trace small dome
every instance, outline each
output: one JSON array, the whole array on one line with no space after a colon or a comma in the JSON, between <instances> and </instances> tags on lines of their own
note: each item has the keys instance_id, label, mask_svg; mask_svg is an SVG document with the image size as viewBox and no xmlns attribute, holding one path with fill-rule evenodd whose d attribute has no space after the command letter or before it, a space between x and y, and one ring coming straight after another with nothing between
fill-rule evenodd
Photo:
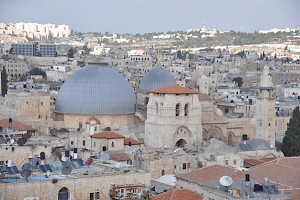
<instances>
[{"instance_id":1,"label":"small dome","mask_svg":"<svg viewBox=\"0 0 300 200\"><path fill-rule=\"evenodd\" d=\"M74 73L62 86L57 97L55 107L55 112L59 113L70 114L100 115L107 115L130 114L135 113L136 99L135 93L127 80L118 72L107 66L103 66L88 64L87 66Z\"/></svg>"},{"instance_id":2,"label":"small dome","mask_svg":"<svg viewBox=\"0 0 300 200\"><path fill-rule=\"evenodd\" d=\"M171 74L161 67L161 65L156 65L154 68L147 73L146 74L141 80L140 82L139 89L142 91L149 91L166 86L176 84L176 82L174 78Z\"/></svg>"},{"instance_id":3,"label":"small dome","mask_svg":"<svg viewBox=\"0 0 300 200\"><path fill-rule=\"evenodd\" d=\"M100 122L95 116L91 116L86 122L86 124L91 124L92 125L96 124L100 124Z\"/></svg>"}]
</instances>

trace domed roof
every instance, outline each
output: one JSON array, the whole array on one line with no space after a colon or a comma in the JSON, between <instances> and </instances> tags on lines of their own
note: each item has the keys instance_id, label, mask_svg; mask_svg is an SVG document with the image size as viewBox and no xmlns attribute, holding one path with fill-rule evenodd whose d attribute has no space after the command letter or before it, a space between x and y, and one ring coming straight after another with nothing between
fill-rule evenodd
<instances>
[{"instance_id":1,"label":"domed roof","mask_svg":"<svg viewBox=\"0 0 300 200\"><path fill-rule=\"evenodd\" d=\"M148 91L163 87L168 85L172 85L176 84L176 82L173 76L159 65L156 65L154 68L147 73L146 74L141 80L140 82L139 89L143 91Z\"/></svg>"},{"instance_id":2,"label":"domed roof","mask_svg":"<svg viewBox=\"0 0 300 200\"><path fill-rule=\"evenodd\" d=\"M55 112L69 114L78 114L101 115L130 114L135 113L136 97L134 92L131 86L125 78L121 74L109 67L89 64L75 73L67 79L60 89L57 99L56 98Z\"/></svg>"},{"instance_id":3,"label":"domed roof","mask_svg":"<svg viewBox=\"0 0 300 200\"><path fill-rule=\"evenodd\" d=\"M92 124L90 125L100 124L100 122L95 116L91 116L91 117L87 119L86 124Z\"/></svg>"}]
</instances>

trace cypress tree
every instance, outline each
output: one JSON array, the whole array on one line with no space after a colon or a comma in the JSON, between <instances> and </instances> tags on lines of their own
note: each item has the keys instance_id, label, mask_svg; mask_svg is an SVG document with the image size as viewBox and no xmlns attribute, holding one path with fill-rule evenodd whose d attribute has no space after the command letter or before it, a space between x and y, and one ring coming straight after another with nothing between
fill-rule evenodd
<instances>
[{"instance_id":1,"label":"cypress tree","mask_svg":"<svg viewBox=\"0 0 300 200\"><path fill-rule=\"evenodd\" d=\"M1 95L4 96L7 94L7 88L8 88L7 84L8 80L7 82L7 75L6 70L3 66L3 69L1 73Z\"/></svg>"},{"instance_id":2,"label":"cypress tree","mask_svg":"<svg viewBox=\"0 0 300 200\"><path fill-rule=\"evenodd\" d=\"M293 111L292 116L288 124L284 139L283 140L282 147L281 149L285 156L287 157L296 156L300 156L300 115L299 106L297 106Z\"/></svg>"}]
</instances>

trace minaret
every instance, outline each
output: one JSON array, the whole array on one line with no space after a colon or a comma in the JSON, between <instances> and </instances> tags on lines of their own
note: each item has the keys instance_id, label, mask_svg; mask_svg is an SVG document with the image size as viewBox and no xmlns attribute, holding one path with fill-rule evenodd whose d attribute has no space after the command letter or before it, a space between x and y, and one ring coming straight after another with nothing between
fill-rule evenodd
<instances>
[{"instance_id":1,"label":"minaret","mask_svg":"<svg viewBox=\"0 0 300 200\"><path fill-rule=\"evenodd\" d=\"M269 74L269 67L265 66L263 70L263 74L261 76L260 81L260 85L258 94L256 102L256 127L255 138L259 138L264 139L270 142L270 144L275 145L275 116L276 118L275 111L275 89L272 82L272 78Z\"/></svg>"}]
</instances>

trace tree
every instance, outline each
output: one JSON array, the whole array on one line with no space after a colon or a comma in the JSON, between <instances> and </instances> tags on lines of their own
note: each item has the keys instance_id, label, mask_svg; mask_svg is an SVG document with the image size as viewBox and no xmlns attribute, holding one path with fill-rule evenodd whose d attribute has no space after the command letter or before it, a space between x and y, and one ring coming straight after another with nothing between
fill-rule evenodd
<instances>
[{"instance_id":1,"label":"tree","mask_svg":"<svg viewBox=\"0 0 300 200\"><path fill-rule=\"evenodd\" d=\"M243 78L241 77L234 77L232 81L236 82L238 85L238 87L241 87L243 83Z\"/></svg>"},{"instance_id":2,"label":"tree","mask_svg":"<svg viewBox=\"0 0 300 200\"><path fill-rule=\"evenodd\" d=\"M45 80L46 78L46 73L42 70L39 68L34 68L27 73L30 75L42 75Z\"/></svg>"},{"instance_id":3,"label":"tree","mask_svg":"<svg viewBox=\"0 0 300 200\"><path fill-rule=\"evenodd\" d=\"M6 69L3 67L3 69L1 73L1 95L4 96L7 94L7 89L8 87L7 82L8 84L7 77Z\"/></svg>"},{"instance_id":4,"label":"tree","mask_svg":"<svg viewBox=\"0 0 300 200\"><path fill-rule=\"evenodd\" d=\"M74 56L75 50L72 48L71 47L68 51L67 55L68 59L70 58L74 58Z\"/></svg>"},{"instance_id":5,"label":"tree","mask_svg":"<svg viewBox=\"0 0 300 200\"><path fill-rule=\"evenodd\" d=\"M300 156L300 115L299 106L297 106L293 111L292 116L288 124L284 139L283 140L281 151L283 152L286 157L295 156Z\"/></svg>"}]
</instances>

